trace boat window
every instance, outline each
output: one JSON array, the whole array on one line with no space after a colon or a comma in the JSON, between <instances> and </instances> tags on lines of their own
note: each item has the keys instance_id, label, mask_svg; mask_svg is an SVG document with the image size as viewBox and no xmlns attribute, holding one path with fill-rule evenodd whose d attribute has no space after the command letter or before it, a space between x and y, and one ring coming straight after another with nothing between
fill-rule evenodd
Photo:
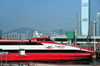
<instances>
[{"instance_id":1,"label":"boat window","mask_svg":"<svg viewBox=\"0 0 100 66\"><path fill-rule=\"evenodd\" d=\"M37 39L37 41L53 41L50 39Z\"/></svg>"},{"instance_id":2,"label":"boat window","mask_svg":"<svg viewBox=\"0 0 100 66\"><path fill-rule=\"evenodd\" d=\"M0 42L0 45L18 45L18 42Z\"/></svg>"},{"instance_id":3,"label":"boat window","mask_svg":"<svg viewBox=\"0 0 100 66\"><path fill-rule=\"evenodd\" d=\"M38 52L36 53L41 52L46 53L50 52L49 53L55 52L53 53L91 53L93 52L83 51L78 50L74 51L75 50L71 51L73 50L36 50L34 51L26 50L26 52Z\"/></svg>"},{"instance_id":4,"label":"boat window","mask_svg":"<svg viewBox=\"0 0 100 66\"><path fill-rule=\"evenodd\" d=\"M0 42L0 45L43 45L43 44L36 42Z\"/></svg>"},{"instance_id":5,"label":"boat window","mask_svg":"<svg viewBox=\"0 0 100 66\"><path fill-rule=\"evenodd\" d=\"M53 41L50 39L45 39L45 41Z\"/></svg>"},{"instance_id":6,"label":"boat window","mask_svg":"<svg viewBox=\"0 0 100 66\"><path fill-rule=\"evenodd\" d=\"M44 45L42 43L34 42L26 42L26 45Z\"/></svg>"},{"instance_id":7,"label":"boat window","mask_svg":"<svg viewBox=\"0 0 100 66\"><path fill-rule=\"evenodd\" d=\"M43 41L43 39L37 39L37 41Z\"/></svg>"}]
</instances>

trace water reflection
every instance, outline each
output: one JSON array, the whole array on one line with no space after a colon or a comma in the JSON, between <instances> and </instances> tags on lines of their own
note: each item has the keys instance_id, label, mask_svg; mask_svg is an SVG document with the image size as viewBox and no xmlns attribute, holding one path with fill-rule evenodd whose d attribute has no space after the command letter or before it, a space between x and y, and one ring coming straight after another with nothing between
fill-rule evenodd
<instances>
[{"instance_id":1,"label":"water reflection","mask_svg":"<svg viewBox=\"0 0 100 66\"><path fill-rule=\"evenodd\" d=\"M7 62L7 64L4 63L6 62L1 63L5 66L7 66L8 63L8 66L12 65L13 66L60 66L73 65L95 65L100 64L100 59L90 59L90 60L76 61L47 61L49 62L45 61L33 61L23 62L25 61L21 62Z\"/></svg>"},{"instance_id":2,"label":"water reflection","mask_svg":"<svg viewBox=\"0 0 100 66\"><path fill-rule=\"evenodd\" d=\"M41 62L44 63L49 64L62 65L79 65L83 64L81 65L92 64L93 62L93 60L84 60L82 61L58 61L46 62Z\"/></svg>"}]
</instances>

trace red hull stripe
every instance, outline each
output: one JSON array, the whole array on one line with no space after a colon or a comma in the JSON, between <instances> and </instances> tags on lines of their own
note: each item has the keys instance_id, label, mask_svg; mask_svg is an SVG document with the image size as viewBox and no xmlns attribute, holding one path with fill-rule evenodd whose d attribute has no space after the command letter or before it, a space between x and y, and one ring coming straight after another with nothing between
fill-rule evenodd
<instances>
[{"instance_id":1,"label":"red hull stripe","mask_svg":"<svg viewBox=\"0 0 100 66\"><path fill-rule=\"evenodd\" d=\"M73 59L79 59L88 57L93 55L93 53L26 53L26 55L18 55L18 53L10 53L7 55L1 55L2 59L1 57L0 60L54 60L61 59L59 60Z\"/></svg>"},{"instance_id":2,"label":"red hull stripe","mask_svg":"<svg viewBox=\"0 0 100 66\"><path fill-rule=\"evenodd\" d=\"M60 60L73 59L77 59L86 58L86 56L31 56L33 55L29 56L14 56L8 55L10 56L2 56L2 58L0 58L0 60L7 60L5 59L10 60L53 60L51 59L55 60L60 59Z\"/></svg>"}]
</instances>

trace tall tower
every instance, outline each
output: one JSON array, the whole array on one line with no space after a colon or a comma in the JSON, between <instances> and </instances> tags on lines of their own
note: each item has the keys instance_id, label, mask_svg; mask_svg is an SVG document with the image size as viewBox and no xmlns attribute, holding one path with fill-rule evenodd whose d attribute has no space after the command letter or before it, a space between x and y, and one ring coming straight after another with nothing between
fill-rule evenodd
<instances>
[{"instance_id":1,"label":"tall tower","mask_svg":"<svg viewBox=\"0 0 100 66\"><path fill-rule=\"evenodd\" d=\"M89 19L90 15L89 9L90 10L89 8L90 4L89 5L90 0L82 0L81 11L81 28L82 32L81 30L82 36L84 36L82 35L88 36L89 32L88 34L89 30L89 25L90 17Z\"/></svg>"},{"instance_id":2,"label":"tall tower","mask_svg":"<svg viewBox=\"0 0 100 66\"><path fill-rule=\"evenodd\" d=\"M90 27L89 31L89 35L92 36L94 36L94 24L91 20L90 22L90 26L88 27Z\"/></svg>"},{"instance_id":3,"label":"tall tower","mask_svg":"<svg viewBox=\"0 0 100 66\"><path fill-rule=\"evenodd\" d=\"M77 15L77 36L81 36L81 14L79 12Z\"/></svg>"},{"instance_id":4,"label":"tall tower","mask_svg":"<svg viewBox=\"0 0 100 66\"><path fill-rule=\"evenodd\" d=\"M97 21L96 26L96 36L100 36L100 12L98 12L96 16L96 23Z\"/></svg>"}]
</instances>

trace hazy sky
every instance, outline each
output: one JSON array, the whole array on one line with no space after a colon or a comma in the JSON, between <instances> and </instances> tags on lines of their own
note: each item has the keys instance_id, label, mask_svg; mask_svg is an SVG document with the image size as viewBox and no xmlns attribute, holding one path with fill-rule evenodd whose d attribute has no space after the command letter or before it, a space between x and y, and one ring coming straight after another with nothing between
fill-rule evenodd
<instances>
[{"instance_id":1,"label":"hazy sky","mask_svg":"<svg viewBox=\"0 0 100 66\"><path fill-rule=\"evenodd\" d=\"M25 27L31 28L43 31L50 31L54 29L58 29L60 28L67 29L71 29L75 27L76 23L77 17L76 17L79 12L81 12L81 0L0 0L0 29L4 32L5 32L15 29ZM91 14L91 20L95 20L96 18L96 13L99 12L100 12L100 0L90 0L91 2L91 8L90 6Z\"/></svg>"}]
</instances>

